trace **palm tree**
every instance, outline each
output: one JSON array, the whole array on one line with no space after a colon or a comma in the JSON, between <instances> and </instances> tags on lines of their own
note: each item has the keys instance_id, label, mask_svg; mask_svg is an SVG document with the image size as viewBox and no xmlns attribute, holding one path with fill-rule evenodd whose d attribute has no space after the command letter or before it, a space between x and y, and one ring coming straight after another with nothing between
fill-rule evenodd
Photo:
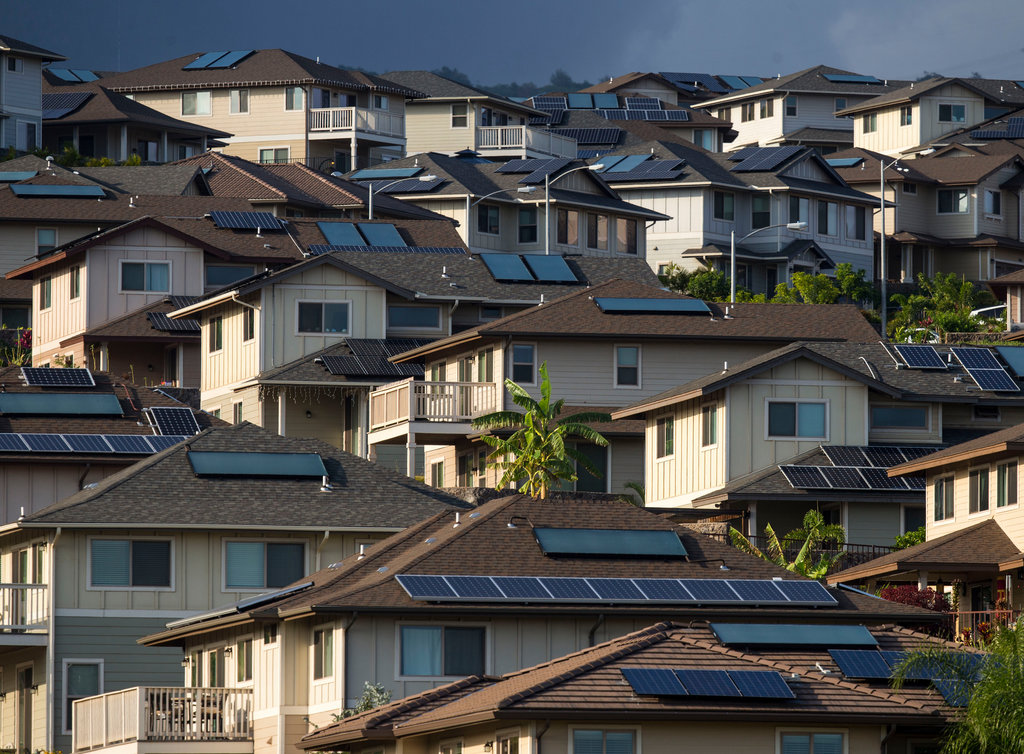
<instances>
[{"instance_id":1,"label":"palm tree","mask_svg":"<svg viewBox=\"0 0 1024 754\"><path fill-rule=\"evenodd\" d=\"M805 514L802 527L792 530L780 541L769 523L765 527L765 537L767 544L764 550L760 549L734 527L730 527L729 534L732 545L742 551L773 563L781 567L813 579L822 579L841 559L844 553L837 548L836 552L831 554L820 552L817 562L812 561L813 551L820 550L823 543L831 543L841 545L845 543L845 530L839 524L826 524L823 516L817 509L811 509ZM804 540L796 557L791 563L788 559L783 543Z\"/></svg>"},{"instance_id":2,"label":"palm tree","mask_svg":"<svg viewBox=\"0 0 1024 754\"><path fill-rule=\"evenodd\" d=\"M513 483L532 497L544 499L556 480L576 481L576 463L597 477L602 475L586 456L567 443L567 438L575 437L600 446L607 446L609 441L587 424L591 422L606 422L612 419L607 413L583 412L559 419L565 400L551 401L551 386L545 362L539 367L541 399L536 400L521 386L510 379L505 379L505 387L514 403L525 411L496 411L473 420L473 428L488 430L516 428L508 438L485 434L481 439L494 449L486 459L504 472L497 486L503 488Z\"/></svg>"},{"instance_id":3,"label":"palm tree","mask_svg":"<svg viewBox=\"0 0 1024 754\"><path fill-rule=\"evenodd\" d=\"M987 647L987 656L930 646L912 652L895 669L893 686L898 691L906 680L925 677L939 680L933 682L946 688L946 698L964 703L963 715L948 729L942 750L943 754L999 754L1024 751L1024 617L1012 625L999 629Z\"/></svg>"}]
</instances>

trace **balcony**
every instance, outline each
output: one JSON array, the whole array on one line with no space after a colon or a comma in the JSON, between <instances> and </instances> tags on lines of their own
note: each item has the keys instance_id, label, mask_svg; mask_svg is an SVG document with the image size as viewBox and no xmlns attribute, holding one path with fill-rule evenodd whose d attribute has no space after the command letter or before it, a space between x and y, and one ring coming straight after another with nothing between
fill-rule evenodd
<instances>
[{"instance_id":1,"label":"balcony","mask_svg":"<svg viewBox=\"0 0 1024 754\"><path fill-rule=\"evenodd\" d=\"M405 136L404 116L393 114L387 111L349 107L347 108L320 108L310 109L308 115L308 130L310 139L336 138L350 136L354 133L374 135L404 140Z\"/></svg>"},{"instance_id":2,"label":"balcony","mask_svg":"<svg viewBox=\"0 0 1024 754\"><path fill-rule=\"evenodd\" d=\"M382 386L370 392L370 444L384 442L415 433L421 442L429 442L422 434L449 438L454 435L464 435L472 430L470 424L475 417L498 410L500 406L500 394L497 383L466 382L415 381L411 378Z\"/></svg>"},{"instance_id":3,"label":"balcony","mask_svg":"<svg viewBox=\"0 0 1024 754\"><path fill-rule=\"evenodd\" d=\"M565 137L548 131L522 126L494 126L490 127L477 127L476 132L476 150L483 156L499 156L527 158L540 157L552 157L575 158L577 154L577 143L575 139Z\"/></svg>"},{"instance_id":4,"label":"balcony","mask_svg":"<svg viewBox=\"0 0 1024 754\"><path fill-rule=\"evenodd\" d=\"M1005 609L1001 610L975 611L960 612L956 613L956 638L966 644L971 644L977 646L984 646L1000 628L1011 627L1021 615L1023 611L1017 610Z\"/></svg>"},{"instance_id":5,"label":"balcony","mask_svg":"<svg viewBox=\"0 0 1024 754\"><path fill-rule=\"evenodd\" d=\"M125 752L195 752L199 754L250 754L253 750L252 689L224 688L135 687L74 701L73 712L72 751L76 753L115 747ZM169 749L167 743L176 745Z\"/></svg>"},{"instance_id":6,"label":"balcony","mask_svg":"<svg viewBox=\"0 0 1024 754\"><path fill-rule=\"evenodd\" d=\"M49 613L48 586L40 584L1 583L0 588L0 645L34 645L46 643Z\"/></svg>"}]
</instances>

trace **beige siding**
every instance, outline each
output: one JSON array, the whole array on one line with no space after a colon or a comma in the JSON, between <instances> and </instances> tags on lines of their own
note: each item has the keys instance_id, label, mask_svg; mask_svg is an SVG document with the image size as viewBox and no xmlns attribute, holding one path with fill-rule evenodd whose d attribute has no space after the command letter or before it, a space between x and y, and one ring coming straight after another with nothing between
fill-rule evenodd
<instances>
[{"instance_id":1,"label":"beige siding","mask_svg":"<svg viewBox=\"0 0 1024 754\"><path fill-rule=\"evenodd\" d=\"M724 433L726 429L726 413L722 393L704 400L687 402L651 416L646 429L646 474L648 481L646 489L648 504L684 497L693 497L698 493L721 487L726 481L725 463L727 442ZM657 420L670 416L674 419L674 453L658 458ZM702 410L705 405L717 406L717 443L707 447L702 447Z\"/></svg>"},{"instance_id":2,"label":"beige siding","mask_svg":"<svg viewBox=\"0 0 1024 754\"><path fill-rule=\"evenodd\" d=\"M889 407L906 407L922 405L927 409L927 426L921 429L907 428L877 427L872 423L869 430L869 443L876 444L929 445L942 443L942 427L943 421L941 404L909 404L905 402L887 400L874 396L870 403L869 411L875 407L882 409Z\"/></svg>"},{"instance_id":3,"label":"beige siding","mask_svg":"<svg viewBox=\"0 0 1024 754\"><path fill-rule=\"evenodd\" d=\"M259 371L260 335L264 320L264 312L258 309L254 312L256 337L248 341L243 340L244 318L249 307L238 303L226 303L209 312L204 312L201 318L201 336L199 348L202 355L201 384L204 393L251 378ZM211 352L211 321L217 317L222 318L222 349ZM249 297L244 301L251 306L258 306L258 297ZM222 417L230 418L229 412Z\"/></svg>"},{"instance_id":4,"label":"beige siding","mask_svg":"<svg viewBox=\"0 0 1024 754\"><path fill-rule=\"evenodd\" d=\"M927 539L931 540L976 524L987 519L995 519L1006 534L1016 546L1024 550L1024 508L1021 504L1024 463L1024 456L1015 457L1010 456L967 464L959 464L954 468L945 468L927 473L926 514ZM1016 460L1018 464L1017 483L1017 505L999 508L996 504L997 485L996 466L1008 460ZM948 477L952 474L954 478L954 518L935 521L934 509L935 482L938 477ZM989 510L976 513L970 513L969 473L977 469L989 469Z\"/></svg>"},{"instance_id":5,"label":"beige siding","mask_svg":"<svg viewBox=\"0 0 1024 754\"><path fill-rule=\"evenodd\" d=\"M0 464L0 517L4 523L16 521L23 512L27 516L80 490L80 483L87 484L98 481L124 468L128 462L121 464L98 465L94 464L48 464L8 463Z\"/></svg>"}]
</instances>

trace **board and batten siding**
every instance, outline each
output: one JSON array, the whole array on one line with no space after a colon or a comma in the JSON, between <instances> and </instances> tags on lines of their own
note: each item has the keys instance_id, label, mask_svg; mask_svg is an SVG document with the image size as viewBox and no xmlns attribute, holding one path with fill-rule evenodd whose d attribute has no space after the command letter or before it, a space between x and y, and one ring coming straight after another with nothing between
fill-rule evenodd
<instances>
[{"instance_id":1,"label":"board and batten siding","mask_svg":"<svg viewBox=\"0 0 1024 754\"><path fill-rule=\"evenodd\" d=\"M927 472L927 486L925 494L925 512L927 539L930 540L974 525L987 519L995 519L1004 532L1017 547L1024 549L1024 509L1022 495L1022 483L1024 479L1024 456L1007 456L994 460L958 465L953 469L931 470ZM998 464L1014 460L1018 463L1017 484L1017 506L996 507L996 468ZM987 467L990 471L989 484L989 510L970 514L969 471ZM954 518L936 521L934 516L936 479L954 477Z\"/></svg>"},{"instance_id":2,"label":"board and batten siding","mask_svg":"<svg viewBox=\"0 0 1024 754\"><path fill-rule=\"evenodd\" d=\"M647 422L646 433L645 471L647 500L649 504L678 504L720 487L726 483L725 452L725 418L724 393L720 392L703 399L688 401L650 415ZM707 404L717 407L717 443L707 447L702 447L702 411ZM673 453L658 458L658 420L673 417Z\"/></svg>"},{"instance_id":3,"label":"board and batten siding","mask_svg":"<svg viewBox=\"0 0 1024 754\"><path fill-rule=\"evenodd\" d=\"M0 517L4 523L17 521L22 513L29 515L42 509L79 491L80 485L94 483L124 468L130 462L126 461L122 464L109 464L13 463L0 464Z\"/></svg>"},{"instance_id":4,"label":"board and batten siding","mask_svg":"<svg viewBox=\"0 0 1024 754\"><path fill-rule=\"evenodd\" d=\"M259 307L258 297L249 296L243 299L245 303L227 302L200 315L201 335L199 347L201 355L201 387L204 394L254 377L259 371L260 341L263 333L264 313ZM222 336L222 349L212 352L211 323L215 318L221 318ZM253 314L255 337L248 341L243 340L245 315L251 306L257 307ZM230 419L230 412L221 416Z\"/></svg>"},{"instance_id":5,"label":"board and batten siding","mask_svg":"<svg viewBox=\"0 0 1024 754\"><path fill-rule=\"evenodd\" d=\"M478 108L471 102L464 100L460 103L423 101L412 103L406 109L407 117L406 126L407 154L413 154L429 152L452 153L465 149L476 149L475 135ZM453 104L466 105L466 127L452 127L452 108Z\"/></svg>"}]
</instances>

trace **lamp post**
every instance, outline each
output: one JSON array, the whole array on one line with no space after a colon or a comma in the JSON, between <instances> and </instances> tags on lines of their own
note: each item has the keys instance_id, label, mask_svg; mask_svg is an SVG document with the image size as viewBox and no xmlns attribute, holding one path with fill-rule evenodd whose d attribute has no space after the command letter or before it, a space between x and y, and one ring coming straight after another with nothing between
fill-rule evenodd
<instances>
[{"instance_id":1,"label":"lamp post","mask_svg":"<svg viewBox=\"0 0 1024 754\"><path fill-rule=\"evenodd\" d=\"M373 200L374 194L404 181L411 180L408 178L401 178L375 188L371 182L368 187L368 219L373 220ZM420 176L415 179L422 182L432 181L437 179L436 175L429 174Z\"/></svg>"},{"instance_id":2,"label":"lamp post","mask_svg":"<svg viewBox=\"0 0 1024 754\"><path fill-rule=\"evenodd\" d=\"M883 339L887 339L887 280L885 198L884 191L885 186L884 177L884 170L898 165L898 158L886 165L883 159L879 159L880 175L880 210L881 216L880 249L879 263L880 267L881 307L880 317L881 321L881 332ZM908 169L896 167L901 172L908 172Z\"/></svg>"},{"instance_id":3,"label":"lamp post","mask_svg":"<svg viewBox=\"0 0 1024 754\"><path fill-rule=\"evenodd\" d=\"M733 230L730 235L730 303L736 303L736 253L737 241ZM755 230L747 234L738 240L741 243L752 236L767 230L785 227L790 230L799 231L805 230L808 225L806 221L769 225Z\"/></svg>"},{"instance_id":4,"label":"lamp post","mask_svg":"<svg viewBox=\"0 0 1024 754\"><path fill-rule=\"evenodd\" d=\"M523 186L512 189L503 189L495 191L483 196L472 202L469 206L472 207L489 198L498 194L510 192L524 193L531 193L537 190L537 186Z\"/></svg>"},{"instance_id":5,"label":"lamp post","mask_svg":"<svg viewBox=\"0 0 1024 754\"><path fill-rule=\"evenodd\" d=\"M550 185L559 180L572 173L583 170L597 171L605 168L602 163L591 164L569 170L559 175L552 181L549 174L545 175L545 231L544 235L545 241L545 247L544 251L545 255L550 255L550 249L549 237L550 233Z\"/></svg>"}]
</instances>

